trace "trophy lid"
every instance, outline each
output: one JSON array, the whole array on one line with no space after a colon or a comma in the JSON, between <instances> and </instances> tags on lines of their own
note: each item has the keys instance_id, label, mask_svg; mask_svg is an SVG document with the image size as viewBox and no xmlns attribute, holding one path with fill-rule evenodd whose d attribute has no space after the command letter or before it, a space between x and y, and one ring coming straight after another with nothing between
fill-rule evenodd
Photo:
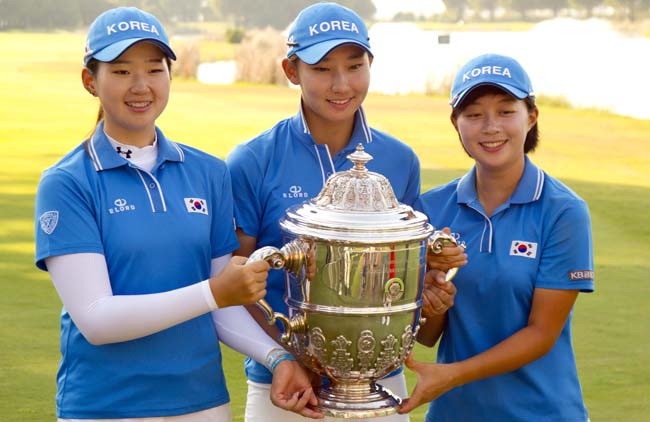
<instances>
[{"instance_id":1,"label":"trophy lid","mask_svg":"<svg viewBox=\"0 0 650 422\"><path fill-rule=\"evenodd\" d=\"M381 174L369 171L365 165L374 158L364 151L363 145L359 144L355 152L346 157L355 164L351 170L334 173L328 180L322 190L316 198L288 209L280 224L283 230L293 234L332 241L370 243L390 243L427 238L433 230L424 214L413 210L410 206L398 203L389 180Z\"/></svg>"}]
</instances>

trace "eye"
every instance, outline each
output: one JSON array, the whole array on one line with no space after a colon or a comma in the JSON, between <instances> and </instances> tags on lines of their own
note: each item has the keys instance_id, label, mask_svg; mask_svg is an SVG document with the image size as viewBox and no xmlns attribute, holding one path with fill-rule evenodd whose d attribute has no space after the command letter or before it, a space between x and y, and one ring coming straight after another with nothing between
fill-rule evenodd
<instances>
[{"instance_id":1,"label":"eye","mask_svg":"<svg viewBox=\"0 0 650 422\"><path fill-rule=\"evenodd\" d=\"M357 63L359 64L354 64L350 66L350 69L353 70L357 70L361 69L364 65L363 63Z\"/></svg>"},{"instance_id":2,"label":"eye","mask_svg":"<svg viewBox=\"0 0 650 422\"><path fill-rule=\"evenodd\" d=\"M471 119L476 119L481 117L482 115L482 113L478 111L472 110L466 110L463 114L466 118Z\"/></svg>"},{"instance_id":3,"label":"eye","mask_svg":"<svg viewBox=\"0 0 650 422\"><path fill-rule=\"evenodd\" d=\"M113 74L122 75L127 75L130 73L126 70L122 69L116 69L112 71Z\"/></svg>"}]
</instances>

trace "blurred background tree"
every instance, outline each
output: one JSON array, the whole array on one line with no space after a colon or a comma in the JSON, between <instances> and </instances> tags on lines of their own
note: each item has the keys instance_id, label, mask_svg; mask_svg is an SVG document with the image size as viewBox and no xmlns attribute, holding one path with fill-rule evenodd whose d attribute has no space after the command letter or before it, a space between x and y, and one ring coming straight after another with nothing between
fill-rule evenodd
<instances>
[{"instance_id":1,"label":"blurred background tree","mask_svg":"<svg viewBox=\"0 0 650 422\"><path fill-rule=\"evenodd\" d=\"M271 27L280 30L285 29L300 10L318 1L312 0L158 0L0 0L0 30L22 29L36 31L47 31L55 29L76 29L86 27L99 13L116 6L135 6L155 14L166 24L178 22L227 21L233 26L246 29ZM442 0L447 10L439 19L455 22L465 21L469 19L496 21L498 11L502 19L513 19L530 20L541 19L539 11L545 11L554 16L578 13L590 18L596 10L610 8L612 17L621 20L633 21L650 16L650 0ZM367 21L373 20L377 8L372 0L339 0L340 3L354 10ZM407 16L401 13L400 18Z\"/></svg>"}]
</instances>

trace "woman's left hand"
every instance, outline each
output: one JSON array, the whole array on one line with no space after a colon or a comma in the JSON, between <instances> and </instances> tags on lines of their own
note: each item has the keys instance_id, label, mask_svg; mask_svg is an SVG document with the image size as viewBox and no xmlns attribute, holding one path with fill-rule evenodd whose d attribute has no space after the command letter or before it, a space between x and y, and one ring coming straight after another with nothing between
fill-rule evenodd
<instances>
[{"instance_id":1,"label":"woman's left hand","mask_svg":"<svg viewBox=\"0 0 650 422\"><path fill-rule=\"evenodd\" d=\"M401 414L409 412L423 404L430 402L449 390L454 387L453 382L453 374L452 365L448 364L427 363L415 361L411 353L406 360L405 365L417 375L417 383L410 397L404 399L398 411Z\"/></svg>"},{"instance_id":2,"label":"woman's left hand","mask_svg":"<svg viewBox=\"0 0 650 422\"><path fill-rule=\"evenodd\" d=\"M273 404L281 408L310 418L321 419L324 415L308 407L308 405L317 406L318 402L316 395L312 388L310 373L297 362L290 360L284 360L278 364L273 373L273 376L270 395Z\"/></svg>"},{"instance_id":3,"label":"woman's left hand","mask_svg":"<svg viewBox=\"0 0 650 422\"><path fill-rule=\"evenodd\" d=\"M447 310L453 306L456 293L456 287L451 281L445 281L445 273L437 270L432 270L425 273L423 295L422 293L423 302L422 313L425 318L431 318L437 316L443 315Z\"/></svg>"}]
</instances>

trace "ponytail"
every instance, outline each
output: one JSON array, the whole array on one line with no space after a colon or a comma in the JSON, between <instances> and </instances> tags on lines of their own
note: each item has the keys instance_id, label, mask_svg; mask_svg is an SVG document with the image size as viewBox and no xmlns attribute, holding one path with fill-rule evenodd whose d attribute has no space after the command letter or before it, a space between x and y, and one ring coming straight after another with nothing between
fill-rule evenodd
<instances>
[{"instance_id":1,"label":"ponytail","mask_svg":"<svg viewBox=\"0 0 650 422\"><path fill-rule=\"evenodd\" d=\"M88 135L88 139L92 138L93 135L97 128L99 124L104 118L104 112L100 102L95 125ZM99 62L96 58L91 58L86 66L86 68L94 75L96 75L98 70Z\"/></svg>"}]
</instances>

